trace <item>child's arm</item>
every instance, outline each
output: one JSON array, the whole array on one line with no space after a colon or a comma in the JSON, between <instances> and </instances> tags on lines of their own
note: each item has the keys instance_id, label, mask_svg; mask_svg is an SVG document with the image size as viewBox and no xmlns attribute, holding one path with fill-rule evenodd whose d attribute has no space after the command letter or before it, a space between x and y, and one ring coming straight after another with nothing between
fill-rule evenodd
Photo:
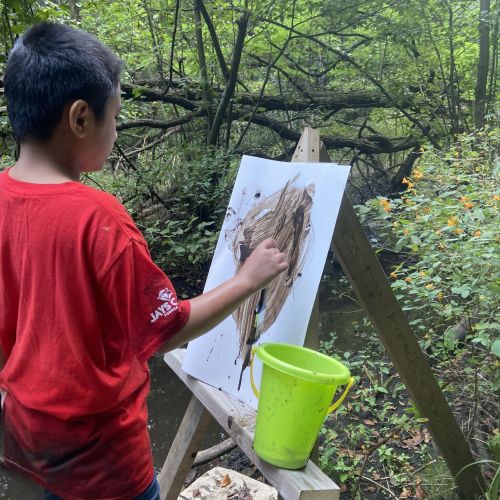
<instances>
[{"instance_id":1,"label":"child's arm","mask_svg":"<svg viewBox=\"0 0 500 500\"><path fill-rule=\"evenodd\" d=\"M285 255L278 250L275 240L267 239L257 246L240 270L235 276L209 292L190 300L191 310L189 318L183 328L162 345L160 352L167 352L194 339L213 328L233 312L245 299L265 286L276 276L288 268L288 264L285 259Z\"/></svg>"}]
</instances>

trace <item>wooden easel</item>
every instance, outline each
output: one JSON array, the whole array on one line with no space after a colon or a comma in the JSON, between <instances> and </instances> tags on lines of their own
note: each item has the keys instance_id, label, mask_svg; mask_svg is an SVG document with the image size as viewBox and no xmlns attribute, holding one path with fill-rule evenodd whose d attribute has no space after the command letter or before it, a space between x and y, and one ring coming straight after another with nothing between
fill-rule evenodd
<instances>
[{"instance_id":1,"label":"wooden easel","mask_svg":"<svg viewBox=\"0 0 500 500\"><path fill-rule=\"evenodd\" d=\"M438 385L403 312L396 299L374 252L346 195L344 195L331 245L360 302L365 309L420 414L428 419L428 427L434 440L456 481L461 494L466 498L476 498L486 488L478 465L470 465L457 476L464 466L474 463L474 459L462 433ZM159 476L162 500L176 500L200 445L206 427L212 417L219 423L285 500L334 500L339 498L339 487L310 461L303 470L289 471L269 465L256 456L252 448L255 411L216 389L187 375L181 368L184 351L179 349L165 355L165 361L194 394L192 398ZM292 160L298 162L330 162L329 154L321 143L318 131L307 127L302 134ZM315 349L318 345L318 300L316 299L304 345Z\"/></svg>"}]
</instances>

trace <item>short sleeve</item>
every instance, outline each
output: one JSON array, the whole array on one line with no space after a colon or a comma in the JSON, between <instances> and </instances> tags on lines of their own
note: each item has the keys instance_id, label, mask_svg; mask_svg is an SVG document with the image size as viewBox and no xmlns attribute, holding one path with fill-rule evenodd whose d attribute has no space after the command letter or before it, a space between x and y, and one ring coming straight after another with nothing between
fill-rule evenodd
<instances>
[{"instance_id":1,"label":"short sleeve","mask_svg":"<svg viewBox=\"0 0 500 500\"><path fill-rule=\"evenodd\" d=\"M183 327L189 316L190 310L190 305L188 301L178 301L176 293L169 279L159 267L151 259L145 243L132 239L116 259L101 281L102 290L110 313L116 318L121 328L128 337L132 351L140 361L145 361L155 354L164 343Z\"/></svg>"}]
</instances>

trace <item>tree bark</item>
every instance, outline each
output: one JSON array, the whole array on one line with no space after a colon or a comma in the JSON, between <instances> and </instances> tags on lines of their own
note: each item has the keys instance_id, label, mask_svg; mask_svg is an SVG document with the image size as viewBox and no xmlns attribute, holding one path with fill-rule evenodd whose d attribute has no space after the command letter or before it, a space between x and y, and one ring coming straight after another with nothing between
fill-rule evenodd
<instances>
[{"instance_id":1,"label":"tree bark","mask_svg":"<svg viewBox=\"0 0 500 500\"><path fill-rule=\"evenodd\" d=\"M259 93L234 93L232 100L235 105L248 106L254 107L257 103L259 107L268 111L302 111L320 109L330 112L353 108L357 109L364 108L394 108L394 101L379 93L358 91L344 92L320 92L310 93L307 99L296 95L263 95L259 102ZM161 89L156 89L146 85L152 82L141 82L141 84L122 83L121 88L125 99L136 99L149 102L160 101L176 104L186 109L193 110L200 106L203 96L189 90L176 91L177 83L173 80L170 92L166 93ZM408 108L412 106L411 99L404 101L398 101L400 105ZM211 89L215 96L222 94L220 89Z\"/></svg>"},{"instance_id":2,"label":"tree bark","mask_svg":"<svg viewBox=\"0 0 500 500\"><path fill-rule=\"evenodd\" d=\"M234 94L244 42L249 19L249 13L246 11L238 21L238 32L232 58L229 76L225 89L218 107L209 136L208 145L216 145L218 140L219 132L222 122L227 110L230 101Z\"/></svg>"},{"instance_id":3,"label":"tree bark","mask_svg":"<svg viewBox=\"0 0 500 500\"><path fill-rule=\"evenodd\" d=\"M204 19L210 34L214 49L216 53L217 58L219 62L220 68L225 81L229 80L229 71L226 64L221 48L219 40L216 33L215 28L208 12L202 0L195 0L197 7Z\"/></svg>"},{"instance_id":4,"label":"tree bark","mask_svg":"<svg viewBox=\"0 0 500 500\"><path fill-rule=\"evenodd\" d=\"M205 53L202 30L200 10L198 3L196 0L194 2L194 24L197 52L200 69L202 87L204 102L204 107L206 108L207 126L207 138L210 137L213 122L212 103L206 62Z\"/></svg>"},{"instance_id":5,"label":"tree bark","mask_svg":"<svg viewBox=\"0 0 500 500\"><path fill-rule=\"evenodd\" d=\"M499 25L500 15L496 15L494 18L493 31L491 43L492 50L491 59L490 77L489 86L489 93L487 103L487 112L489 107L489 106L493 106L494 98L496 95L497 80L497 76L499 56ZM495 9L498 13L500 9L500 2L497 1Z\"/></svg>"},{"instance_id":6,"label":"tree bark","mask_svg":"<svg viewBox=\"0 0 500 500\"><path fill-rule=\"evenodd\" d=\"M480 0L479 33L479 56L477 70L477 77L475 90L474 113L474 124L476 129L480 129L484 127L485 121L486 97L489 61L489 36L490 28L489 24L490 4L490 0Z\"/></svg>"},{"instance_id":7,"label":"tree bark","mask_svg":"<svg viewBox=\"0 0 500 500\"><path fill-rule=\"evenodd\" d=\"M80 17L80 9L78 5L76 0L68 0L70 12L70 18L79 22L81 18Z\"/></svg>"}]
</instances>

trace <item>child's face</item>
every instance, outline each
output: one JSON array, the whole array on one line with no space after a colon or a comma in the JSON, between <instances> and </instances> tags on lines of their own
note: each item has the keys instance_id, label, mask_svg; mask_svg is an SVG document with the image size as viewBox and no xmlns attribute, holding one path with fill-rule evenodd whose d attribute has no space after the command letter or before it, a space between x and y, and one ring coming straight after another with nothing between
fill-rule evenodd
<instances>
[{"instance_id":1,"label":"child's face","mask_svg":"<svg viewBox=\"0 0 500 500\"><path fill-rule=\"evenodd\" d=\"M88 146L85 149L84 158L81 159L81 171L90 172L100 170L111 152L115 141L117 137L116 126L116 119L121 108L120 87L118 87L115 95L109 98L106 103L104 115L100 121L94 121L86 141Z\"/></svg>"}]
</instances>

